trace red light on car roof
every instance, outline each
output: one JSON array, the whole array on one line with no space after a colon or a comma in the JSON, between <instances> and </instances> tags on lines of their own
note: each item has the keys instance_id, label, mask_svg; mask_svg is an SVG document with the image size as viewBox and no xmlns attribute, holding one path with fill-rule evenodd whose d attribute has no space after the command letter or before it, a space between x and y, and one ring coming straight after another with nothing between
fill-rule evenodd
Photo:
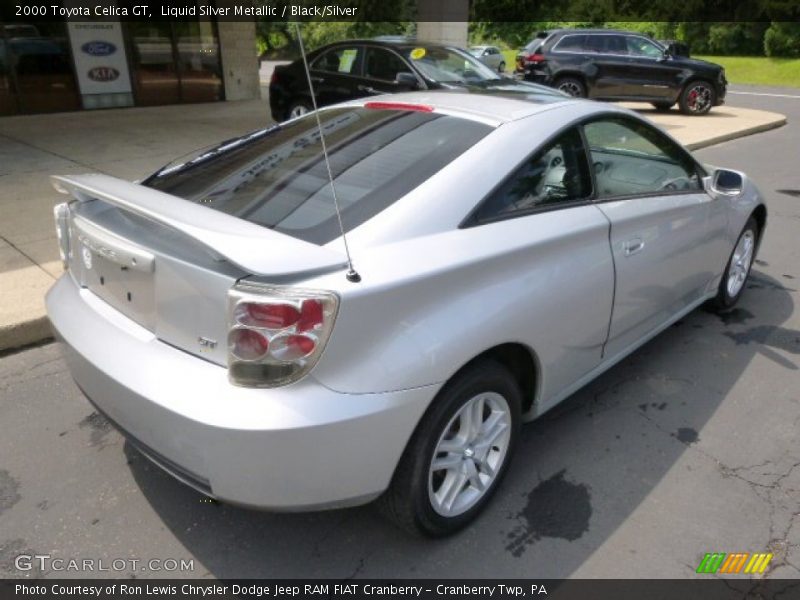
<instances>
[{"instance_id":1,"label":"red light on car roof","mask_svg":"<svg viewBox=\"0 0 800 600\"><path fill-rule=\"evenodd\" d=\"M399 102L366 102L363 106L368 109L385 110L399 110L423 112L433 112L434 108L433 106L427 105Z\"/></svg>"}]
</instances>

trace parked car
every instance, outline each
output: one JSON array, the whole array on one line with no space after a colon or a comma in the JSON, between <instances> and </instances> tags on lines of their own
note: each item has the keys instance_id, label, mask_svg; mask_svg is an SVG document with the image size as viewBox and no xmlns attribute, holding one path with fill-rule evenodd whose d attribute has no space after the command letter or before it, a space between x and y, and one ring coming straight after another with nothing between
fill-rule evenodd
<instances>
[{"instance_id":1,"label":"parked car","mask_svg":"<svg viewBox=\"0 0 800 600\"><path fill-rule=\"evenodd\" d=\"M398 39L374 40L353 40L327 45L309 54L308 59L318 107L352 99L387 93L405 92L415 90L466 90L477 92L496 91L541 94L542 90L532 84L503 77L468 53L458 48ZM313 104L302 59L290 64L276 67L270 82L269 99L272 117L277 122L302 115L311 110Z\"/></svg>"},{"instance_id":2,"label":"parked car","mask_svg":"<svg viewBox=\"0 0 800 600\"><path fill-rule=\"evenodd\" d=\"M714 106L724 104L727 82L723 67L714 63L672 54L661 44L641 34L614 30L565 29L550 32L542 42L518 59L518 67L526 80L550 85L574 96L605 100L624 100L649 102L659 110L668 110L677 103L685 115L704 115Z\"/></svg>"},{"instance_id":3,"label":"parked car","mask_svg":"<svg viewBox=\"0 0 800 600\"><path fill-rule=\"evenodd\" d=\"M469 53L481 62L500 73L505 71L506 65L503 53L497 46L473 46L469 48Z\"/></svg>"},{"instance_id":4,"label":"parked car","mask_svg":"<svg viewBox=\"0 0 800 600\"><path fill-rule=\"evenodd\" d=\"M351 101L319 111L329 155L331 182L315 114L248 134L160 170L137 185L101 174L54 177L56 189L73 197L56 208L58 234L66 271L47 294L47 310L77 384L90 400L148 459L201 493L234 504L274 510L308 510L361 504L380 497L383 508L399 525L430 535L446 535L466 525L484 508L508 468L522 422L537 418L703 302L728 310L740 299L766 224L766 208L756 186L741 172L702 166L681 145L640 116L621 107L543 93L538 103L498 96L419 92Z\"/></svg>"},{"instance_id":5,"label":"parked car","mask_svg":"<svg viewBox=\"0 0 800 600\"><path fill-rule=\"evenodd\" d=\"M551 33L547 32L538 32L535 37L516 54L515 76L525 77L535 61L537 64L540 59L538 52L547 37Z\"/></svg>"}]
</instances>

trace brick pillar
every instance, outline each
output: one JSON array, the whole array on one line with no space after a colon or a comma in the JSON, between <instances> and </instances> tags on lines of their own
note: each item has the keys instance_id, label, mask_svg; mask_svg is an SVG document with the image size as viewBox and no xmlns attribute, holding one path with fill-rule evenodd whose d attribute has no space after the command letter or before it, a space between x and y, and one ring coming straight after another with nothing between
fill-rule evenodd
<instances>
[{"instance_id":1,"label":"brick pillar","mask_svg":"<svg viewBox=\"0 0 800 600\"><path fill-rule=\"evenodd\" d=\"M255 21L219 21L218 26L220 49L226 100L244 100L260 98L260 92L259 69L255 38Z\"/></svg>"}]
</instances>

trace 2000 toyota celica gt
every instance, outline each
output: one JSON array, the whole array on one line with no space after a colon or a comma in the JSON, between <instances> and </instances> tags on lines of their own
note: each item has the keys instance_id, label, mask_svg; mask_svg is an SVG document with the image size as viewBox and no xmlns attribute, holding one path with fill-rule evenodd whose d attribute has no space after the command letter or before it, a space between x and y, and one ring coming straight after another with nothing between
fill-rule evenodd
<instances>
[{"instance_id":1,"label":"2000 toyota celica gt","mask_svg":"<svg viewBox=\"0 0 800 600\"><path fill-rule=\"evenodd\" d=\"M331 187L315 113L244 136L165 167L137 185L98 174L54 178L55 187L73 198L55 208L66 272L48 293L47 306L54 328L64 344L73 376L90 401L146 456L178 479L221 501L274 510L306 510L360 504L379 497L387 513L404 527L431 535L449 534L471 521L483 509L508 467L521 422L536 418L706 300L728 310L740 297L765 226L766 209L757 188L740 172L704 167L673 139L627 109L543 92L526 100L459 94L413 93L381 97L325 108L319 113L335 188ZM349 270L342 230L353 259Z\"/></svg>"}]
</instances>

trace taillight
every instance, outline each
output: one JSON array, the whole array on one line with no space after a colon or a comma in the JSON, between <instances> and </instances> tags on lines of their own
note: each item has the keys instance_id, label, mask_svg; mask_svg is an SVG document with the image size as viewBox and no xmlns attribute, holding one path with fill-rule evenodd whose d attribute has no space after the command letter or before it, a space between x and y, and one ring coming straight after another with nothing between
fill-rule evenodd
<instances>
[{"instance_id":1,"label":"taillight","mask_svg":"<svg viewBox=\"0 0 800 600\"><path fill-rule=\"evenodd\" d=\"M255 387L270 387L288 384L299 379L309 372L319 358L330 335L338 307L338 297L330 292L271 286L248 282L235 285L229 292L229 318L228 357L229 379L234 384Z\"/></svg>"},{"instance_id":2,"label":"taillight","mask_svg":"<svg viewBox=\"0 0 800 600\"><path fill-rule=\"evenodd\" d=\"M537 64L545 61L545 56L542 54L538 53L534 53L526 57L525 61L533 64Z\"/></svg>"},{"instance_id":3,"label":"taillight","mask_svg":"<svg viewBox=\"0 0 800 600\"><path fill-rule=\"evenodd\" d=\"M69 208L67 203L60 203L53 208L60 258L65 269L68 265L69 239L68 220Z\"/></svg>"},{"instance_id":4,"label":"taillight","mask_svg":"<svg viewBox=\"0 0 800 600\"><path fill-rule=\"evenodd\" d=\"M403 102L379 101L371 101L366 103L362 106L366 109L381 110L397 110L423 112L434 112L434 106Z\"/></svg>"}]
</instances>

